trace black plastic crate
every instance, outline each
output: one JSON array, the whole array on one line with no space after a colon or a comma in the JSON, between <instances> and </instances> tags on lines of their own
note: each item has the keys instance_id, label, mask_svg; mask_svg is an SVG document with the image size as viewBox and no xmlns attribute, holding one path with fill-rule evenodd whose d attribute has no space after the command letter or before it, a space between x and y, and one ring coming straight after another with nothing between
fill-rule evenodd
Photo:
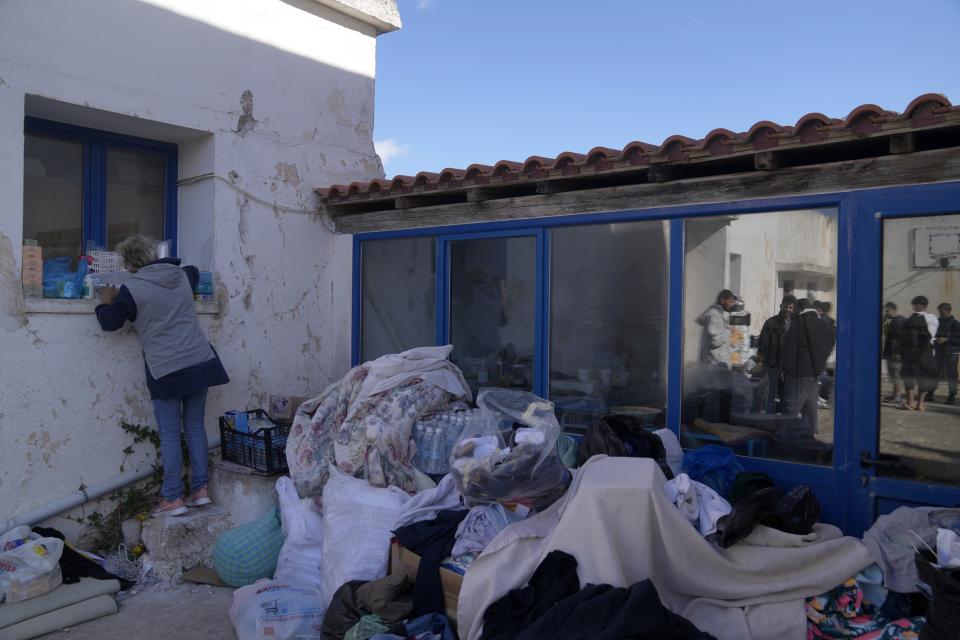
<instances>
[{"instance_id":1,"label":"black plastic crate","mask_svg":"<svg viewBox=\"0 0 960 640\"><path fill-rule=\"evenodd\" d=\"M221 439L221 452L223 460L253 469L259 473L267 475L282 473L288 470L286 455L286 444L292 423L278 422L268 418L265 411L257 409L243 412L249 417L266 418L276 425L272 427L259 429L252 433L240 432L228 426L223 415L219 419L219 424Z\"/></svg>"}]
</instances>

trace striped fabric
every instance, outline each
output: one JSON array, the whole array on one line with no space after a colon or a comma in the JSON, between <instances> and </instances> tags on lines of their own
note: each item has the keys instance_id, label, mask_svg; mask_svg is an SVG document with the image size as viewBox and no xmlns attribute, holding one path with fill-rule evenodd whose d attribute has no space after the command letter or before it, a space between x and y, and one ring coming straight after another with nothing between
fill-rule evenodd
<instances>
[{"instance_id":1,"label":"striped fabric","mask_svg":"<svg viewBox=\"0 0 960 640\"><path fill-rule=\"evenodd\" d=\"M226 532L217 540L214 549L214 566L221 579L226 583L234 587L242 587L262 578L271 578L275 572L278 556L284 541L281 529L279 509L275 508L256 521L237 527Z\"/></svg>"}]
</instances>

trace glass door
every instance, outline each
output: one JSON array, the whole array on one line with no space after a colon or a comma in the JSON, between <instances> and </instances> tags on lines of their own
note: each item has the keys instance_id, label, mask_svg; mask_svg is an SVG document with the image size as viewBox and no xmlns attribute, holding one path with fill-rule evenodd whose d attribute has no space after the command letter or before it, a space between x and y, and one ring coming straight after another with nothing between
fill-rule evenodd
<instances>
[{"instance_id":1,"label":"glass door","mask_svg":"<svg viewBox=\"0 0 960 640\"><path fill-rule=\"evenodd\" d=\"M446 284L443 288L446 309L444 334L448 342L455 345L450 359L461 369L474 394L479 388L490 386L535 391L539 386L540 333L542 289L541 280L542 231L501 234L472 234L468 237L450 236L440 239L444 247Z\"/></svg>"},{"instance_id":2,"label":"glass door","mask_svg":"<svg viewBox=\"0 0 960 640\"><path fill-rule=\"evenodd\" d=\"M949 506L960 502L960 404L957 399L958 361L960 357L960 321L955 317L960 310L960 214L882 219L881 230L881 297L880 336L873 359L880 371L874 447L862 449L859 461L864 485L869 486L870 509L874 518L903 505L941 504Z\"/></svg>"},{"instance_id":3,"label":"glass door","mask_svg":"<svg viewBox=\"0 0 960 640\"><path fill-rule=\"evenodd\" d=\"M855 362L852 394L850 470L850 510L845 531L855 536L871 526L875 519L902 506L960 506L960 410L957 406L957 362L960 351L960 327L955 320L960 299L960 184L948 183L887 190L851 199L851 232L858 240L851 248Z\"/></svg>"}]
</instances>

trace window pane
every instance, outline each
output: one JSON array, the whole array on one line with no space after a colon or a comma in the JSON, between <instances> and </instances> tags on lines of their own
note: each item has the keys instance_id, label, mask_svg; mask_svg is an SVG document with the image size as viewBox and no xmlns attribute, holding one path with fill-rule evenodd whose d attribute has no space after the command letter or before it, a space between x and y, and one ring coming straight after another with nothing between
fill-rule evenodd
<instances>
[{"instance_id":1,"label":"window pane","mask_svg":"<svg viewBox=\"0 0 960 640\"><path fill-rule=\"evenodd\" d=\"M882 362L879 449L882 458L895 464L876 468L879 474L915 478L925 482L960 483L960 406L955 405L960 347L960 325L956 318L960 303L960 215L885 220L883 228L883 286L884 314L881 351Z\"/></svg>"},{"instance_id":2,"label":"window pane","mask_svg":"<svg viewBox=\"0 0 960 640\"><path fill-rule=\"evenodd\" d=\"M429 237L366 241L361 244L362 274L361 341L361 357L364 362L389 353L401 352L411 348L435 344L435 239Z\"/></svg>"},{"instance_id":3,"label":"window pane","mask_svg":"<svg viewBox=\"0 0 960 640\"><path fill-rule=\"evenodd\" d=\"M107 210L106 229L107 247L112 248L130 235L139 234L158 240L164 239L164 195L165 155L124 149L107 148Z\"/></svg>"},{"instance_id":4,"label":"window pane","mask_svg":"<svg viewBox=\"0 0 960 640\"><path fill-rule=\"evenodd\" d=\"M536 286L536 240L533 236L454 241L450 243L450 336L454 348L451 359L460 367L473 390L487 386L533 390L534 363Z\"/></svg>"},{"instance_id":5,"label":"window pane","mask_svg":"<svg viewBox=\"0 0 960 640\"><path fill-rule=\"evenodd\" d=\"M643 221L559 228L551 231L550 336L550 395L564 429L576 431L586 429L595 417L611 412L636 415L652 426L664 426L668 300L668 227L666 221Z\"/></svg>"},{"instance_id":6,"label":"window pane","mask_svg":"<svg viewBox=\"0 0 960 640\"><path fill-rule=\"evenodd\" d=\"M835 209L752 214L689 220L685 223L684 256L684 378L682 416L683 445L727 444L743 455L827 465L831 463L834 425L833 396L837 246L837 218Z\"/></svg>"},{"instance_id":7,"label":"window pane","mask_svg":"<svg viewBox=\"0 0 960 640\"><path fill-rule=\"evenodd\" d=\"M72 141L28 134L25 138L24 179L24 238L36 240L43 249L43 259L66 256L79 256L82 252L82 200L83 148L81 143Z\"/></svg>"}]
</instances>

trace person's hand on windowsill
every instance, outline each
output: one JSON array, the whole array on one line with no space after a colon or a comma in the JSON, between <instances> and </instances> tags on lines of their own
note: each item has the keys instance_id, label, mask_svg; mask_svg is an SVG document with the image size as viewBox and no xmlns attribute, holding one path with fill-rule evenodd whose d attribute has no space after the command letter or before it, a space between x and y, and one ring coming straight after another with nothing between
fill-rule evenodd
<instances>
[{"instance_id":1,"label":"person's hand on windowsill","mask_svg":"<svg viewBox=\"0 0 960 640\"><path fill-rule=\"evenodd\" d=\"M99 289L99 296L101 303L106 304L111 304L116 297L118 293L117 289L113 287L103 287Z\"/></svg>"}]
</instances>

